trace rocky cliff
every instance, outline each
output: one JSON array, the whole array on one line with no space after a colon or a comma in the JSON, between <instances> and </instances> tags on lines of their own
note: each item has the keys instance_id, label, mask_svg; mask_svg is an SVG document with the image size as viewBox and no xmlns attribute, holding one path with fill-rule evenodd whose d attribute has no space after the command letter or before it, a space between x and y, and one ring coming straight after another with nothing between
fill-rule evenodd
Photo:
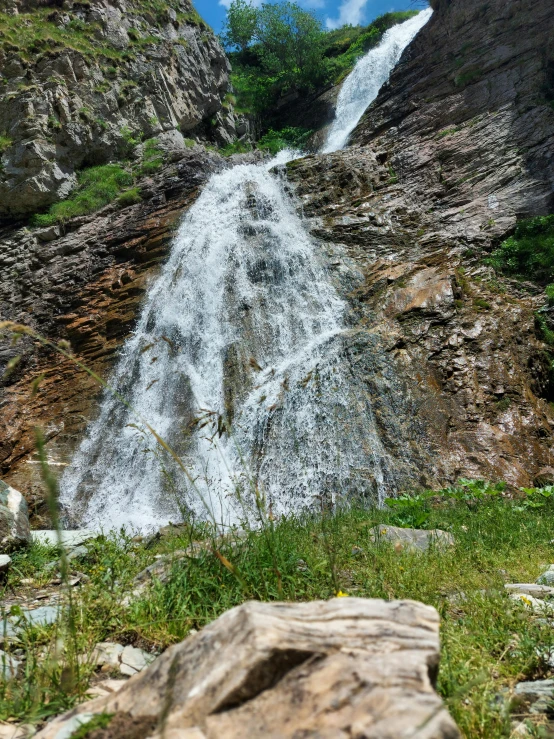
<instances>
[{"instance_id":1,"label":"rocky cliff","mask_svg":"<svg viewBox=\"0 0 554 739\"><path fill-rule=\"evenodd\" d=\"M505 479L515 486L529 484L551 462L553 414L549 403L554 397L551 376L551 354L536 334L534 312L544 302L537 287L504 281L482 262L496 243L512 231L518 217L550 213L554 207L554 111L552 105L553 58L551 8L549 2L469 2L441 0L432 19L406 51L394 74L359 124L349 150L292 163L287 169L315 235L335 256L336 281L353 306L352 322L359 336L379 343L378 362L361 353L367 376L366 391L374 397L383 436L402 464L413 456L412 471L420 464L422 484L441 484L460 475Z\"/></svg>"},{"instance_id":2,"label":"rocky cliff","mask_svg":"<svg viewBox=\"0 0 554 739\"><path fill-rule=\"evenodd\" d=\"M139 141L175 130L184 136L227 143L234 137L233 116L224 99L229 90L229 63L210 29L205 25L188 0L169 2L150 2L146 0L95 0L84 2L5 0L0 5L0 138L0 216L36 212L67 196L75 186L77 169L131 156Z\"/></svg>"},{"instance_id":3,"label":"rocky cliff","mask_svg":"<svg viewBox=\"0 0 554 739\"><path fill-rule=\"evenodd\" d=\"M553 58L548 0L521 2L441 0L434 16L406 52L390 80L355 131L352 147L336 154L311 156L288 165L286 173L309 227L328 259L331 279L350 304L350 330L343 354L356 376L360 393L370 398L382 438L404 486L442 486L462 476L507 480L513 486L529 484L538 476L551 475L553 413L549 404L554 398L550 350L536 334L534 313L544 302L539 288L498 278L482 260L514 227L517 217L553 211L554 111L551 107ZM115 351L131 330L142 294L168 250L173 227L208 173L225 164L219 156L196 149L182 152L180 158L142 186L143 203L122 209L111 205L99 214L69 221L64 234L58 229L40 233L22 229L3 232L0 259L6 274L0 285L0 314L30 324L55 339L67 338L88 364L105 375L112 365ZM32 502L42 500L34 463L32 427L38 422L46 427L51 461L63 466L94 412L97 389L91 379L60 358L29 345L19 368L5 383L0 398L2 474ZM0 357L5 362L21 350L5 343ZM30 395L32 380L44 376L38 394Z\"/></svg>"}]
</instances>

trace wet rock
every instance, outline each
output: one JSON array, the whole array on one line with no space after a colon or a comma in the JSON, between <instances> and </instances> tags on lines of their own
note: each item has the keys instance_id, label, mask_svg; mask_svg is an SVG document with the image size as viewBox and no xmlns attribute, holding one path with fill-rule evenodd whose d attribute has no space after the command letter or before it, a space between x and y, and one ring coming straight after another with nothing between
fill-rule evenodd
<instances>
[{"instance_id":1,"label":"wet rock","mask_svg":"<svg viewBox=\"0 0 554 739\"><path fill-rule=\"evenodd\" d=\"M453 546L455 543L454 537L449 533L438 529L428 530L423 530L397 527L386 525L376 526L372 535L372 540L376 542L385 541L392 543L402 549L419 551L423 552L432 547L443 548Z\"/></svg>"},{"instance_id":2,"label":"wet rock","mask_svg":"<svg viewBox=\"0 0 554 739\"><path fill-rule=\"evenodd\" d=\"M114 696L105 696L81 705L49 723L38 735L36 739L54 739L93 713L129 713L135 718L163 717L163 735L225 739L266 735L288 737L303 735L389 737L409 736L454 739L461 736L433 688L439 657L439 616L433 608L411 601L390 602L343 597L326 602L295 604L247 603L231 610L197 634L172 647Z\"/></svg>"},{"instance_id":3,"label":"wet rock","mask_svg":"<svg viewBox=\"0 0 554 739\"><path fill-rule=\"evenodd\" d=\"M31 536L27 504L23 496L19 492L2 481L0 481L0 551L7 552L26 546L31 542Z\"/></svg>"}]
</instances>

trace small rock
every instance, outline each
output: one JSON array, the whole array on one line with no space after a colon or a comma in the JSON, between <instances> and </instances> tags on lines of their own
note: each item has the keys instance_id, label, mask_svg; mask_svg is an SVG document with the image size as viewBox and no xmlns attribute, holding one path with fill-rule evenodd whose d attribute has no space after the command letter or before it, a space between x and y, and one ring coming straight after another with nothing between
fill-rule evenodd
<instances>
[{"instance_id":1,"label":"small rock","mask_svg":"<svg viewBox=\"0 0 554 739\"><path fill-rule=\"evenodd\" d=\"M516 593L530 595L536 598L544 598L554 596L554 587L550 587L545 585L533 583L511 583L503 585L506 590L512 593Z\"/></svg>"},{"instance_id":2,"label":"small rock","mask_svg":"<svg viewBox=\"0 0 554 739\"><path fill-rule=\"evenodd\" d=\"M62 544L67 550L72 550L88 541L97 538L99 533L91 529L80 529L78 530L64 530L60 532L61 536ZM59 539L57 530L33 530L31 536L33 541L50 547L58 546Z\"/></svg>"},{"instance_id":3,"label":"small rock","mask_svg":"<svg viewBox=\"0 0 554 739\"><path fill-rule=\"evenodd\" d=\"M454 545L455 541L453 536L449 533L438 529L432 530L422 530L385 525L376 526L371 537L374 542L385 540L395 544L400 544L401 549L420 551L426 551L432 546L443 548Z\"/></svg>"},{"instance_id":4,"label":"small rock","mask_svg":"<svg viewBox=\"0 0 554 739\"><path fill-rule=\"evenodd\" d=\"M49 242L54 240L60 236L60 230L58 226L51 226L47 228L40 229L34 230L34 234L41 242Z\"/></svg>"},{"instance_id":5,"label":"small rock","mask_svg":"<svg viewBox=\"0 0 554 739\"><path fill-rule=\"evenodd\" d=\"M16 677L20 662L4 651L0 650L0 679L10 680Z\"/></svg>"},{"instance_id":6,"label":"small rock","mask_svg":"<svg viewBox=\"0 0 554 739\"><path fill-rule=\"evenodd\" d=\"M534 479L534 485L537 487L542 487L547 486L554 485L554 468L549 466L540 469L536 475Z\"/></svg>"},{"instance_id":7,"label":"small rock","mask_svg":"<svg viewBox=\"0 0 554 739\"><path fill-rule=\"evenodd\" d=\"M0 555L0 577L5 576L9 570L11 563L11 556L3 554L5 555Z\"/></svg>"},{"instance_id":8,"label":"small rock","mask_svg":"<svg viewBox=\"0 0 554 739\"><path fill-rule=\"evenodd\" d=\"M6 724L2 724L0 727L0 739L28 739L34 735L35 729L30 725L18 725L20 726Z\"/></svg>"},{"instance_id":9,"label":"small rock","mask_svg":"<svg viewBox=\"0 0 554 739\"><path fill-rule=\"evenodd\" d=\"M91 657L93 663L99 666L107 665L116 667L119 666L124 648L122 644L107 642L102 642L97 644L96 644Z\"/></svg>"},{"instance_id":10,"label":"small rock","mask_svg":"<svg viewBox=\"0 0 554 739\"><path fill-rule=\"evenodd\" d=\"M140 649L130 646L125 646L121 655L121 660L120 673L127 675L132 675L145 669L155 658L154 656Z\"/></svg>"},{"instance_id":11,"label":"small rock","mask_svg":"<svg viewBox=\"0 0 554 739\"><path fill-rule=\"evenodd\" d=\"M21 493L0 480L0 551L7 552L26 546L31 542L31 536L27 504Z\"/></svg>"},{"instance_id":12,"label":"small rock","mask_svg":"<svg viewBox=\"0 0 554 739\"><path fill-rule=\"evenodd\" d=\"M543 680L520 682L514 687L514 695L522 699L531 706L529 709L530 713L539 714L546 713L549 709L554 699L554 680L550 679Z\"/></svg>"},{"instance_id":13,"label":"small rock","mask_svg":"<svg viewBox=\"0 0 554 739\"><path fill-rule=\"evenodd\" d=\"M554 586L554 564L551 564L546 571L541 574L537 580L537 584L543 584L549 586Z\"/></svg>"}]
</instances>

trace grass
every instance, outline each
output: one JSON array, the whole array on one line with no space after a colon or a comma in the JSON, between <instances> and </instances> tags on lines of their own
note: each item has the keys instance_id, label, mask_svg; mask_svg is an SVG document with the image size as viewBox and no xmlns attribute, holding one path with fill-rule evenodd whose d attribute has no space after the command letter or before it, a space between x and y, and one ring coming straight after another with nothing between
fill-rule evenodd
<instances>
[{"instance_id":1,"label":"grass","mask_svg":"<svg viewBox=\"0 0 554 739\"><path fill-rule=\"evenodd\" d=\"M303 601L333 597L339 590L351 596L416 599L437 607L442 617L442 660L438 688L465 737L491 739L510 736L509 706L503 692L519 680L543 677L549 672L540 655L553 645L554 635L550 626L505 595L503 583L534 581L553 556L554 522L552 496L533 491L513 501L505 497L502 485L490 486L464 481L452 490L401 497L395 505L385 510L357 508L289 517L259 530L217 541L218 558L209 546L174 562L168 582L155 582L149 590L126 604L136 574L160 555L186 548L194 541L215 541L208 525L191 522L153 544L134 540L129 533L101 538L88 544L88 554L76 566L91 579L73 591L76 644L59 654L59 641L63 623L46 628L29 630L23 641L28 667L25 678L3 686L0 692L0 717L38 722L83 700L93 668L85 659L79 676L67 674L68 651L89 655L95 643L106 640L137 644L156 652L184 638L193 629L200 629L228 609L249 599ZM371 539L375 524L414 525L451 531L457 543L450 550L414 554ZM53 558L53 551L35 546L16 555L5 591L20 588L22 576L46 581L45 565ZM57 642L59 656L45 659L44 652L54 656Z\"/></svg>"},{"instance_id":2,"label":"grass","mask_svg":"<svg viewBox=\"0 0 554 739\"><path fill-rule=\"evenodd\" d=\"M69 198L51 206L47 213L33 216L32 221L32 226L46 226L65 222L73 217L88 214L96 211L115 200L125 188L133 183L133 175L126 169L118 164L109 164L89 168L80 172L78 176L78 187L74 194Z\"/></svg>"}]
</instances>

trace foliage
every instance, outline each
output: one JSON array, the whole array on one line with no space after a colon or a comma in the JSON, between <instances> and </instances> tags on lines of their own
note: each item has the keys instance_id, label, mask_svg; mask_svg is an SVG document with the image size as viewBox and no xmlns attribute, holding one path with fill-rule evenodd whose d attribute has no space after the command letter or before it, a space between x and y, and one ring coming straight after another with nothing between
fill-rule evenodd
<instances>
[{"instance_id":1,"label":"foliage","mask_svg":"<svg viewBox=\"0 0 554 739\"><path fill-rule=\"evenodd\" d=\"M278 131L271 129L258 140L258 148L269 152L270 154L275 155L280 151L287 148L298 150L303 150L309 138L313 133L313 131L299 127L286 127Z\"/></svg>"},{"instance_id":2,"label":"foliage","mask_svg":"<svg viewBox=\"0 0 554 739\"><path fill-rule=\"evenodd\" d=\"M551 283L554 279L554 215L548 215L522 220L517 224L514 235L505 240L491 255L487 261L496 269L508 275L524 279L530 279L542 284Z\"/></svg>"},{"instance_id":3,"label":"foliage","mask_svg":"<svg viewBox=\"0 0 554 739\"><path fill-rule=\"evenodd\" d=\"M164 161L163 152L159 146L155 137L146 141L144 144L142 156L142 162L138 170L139 175L147 175L152 174L159 170L162 166Z\"/></svg>"},{"instance_id":4,"label":"foliage","mask_svg":"<svg viewBox=\"0 0 554 739\"><path fill-rule=\"evenodd\" d=\"M426 515L425 527L451 531L457 544L443 552L432 547L426 554L395 549L390 543L372 538L378 524L398 525L398 517L410 510L408 496L401 496L402 504L380 510L355 508L289 517L257 529L221 537L206 524L190 522L175 528L175 535L141 542L126 534L105 536L87 544L88 554L79 560L78 569L90 578L74 590L77 652L87 656L98 641L113 640L126 644L138 642L155 652L184 638L193 629L199 629L231 607L248 599L302 601L332 597L339 592L352 596L419 600L439 608L442 619L442 661L437 685L464 736L473 739L497 739L510 736L507 689L517 680L539 678L549 673L541 657L554 645L554 635L548 623L509 598L504 589L504 576L513 582L533 582L542 571L541 563L551 561L551 541L554 537L553 496L548 489L524 491L519 499L504 498L505 485L463 479L447 491L424 491L414 496L410 516ZM27 631L19 647L25 652L29 666L22 678L0 688L0 716L36 721L70 707L80 698L94 669L84 659L80 683L63 681L64 655L55 656L61 625ZM157 582L138 597L128 599L135 575L158 558L186 548L193 542L206 542L205 548L196 548L194 556L174 560L168 582ZM33 545L28 551L15 553L6 588L21 588L22 576L43 584L52 573L44 568L54 553ZM238 577L213 554L213 548L234 567ZM540 507L524 505L526 499L543 503Z\"/></svg>"},{"instance_id":5,"label":"foliage","mask_svg":"<svg viewBox=\"0 0 554 739\"><path fill-rule=\"evenodd\" d=\"M57 223L62 223L76 216L91 213L114 201L124 188L132 184L133 176L129 171L117 164L107 164L86 169L81 171L78 176L78 188L70 198L51 206L47 213L33 216L31 223L35 226L47 226Z\"/></svg>"},{"instance_id":6,"label":"foliage","mask_svg":"<svg viewBox=\"0 0 554 739\"><path fill-rule=\"evenodd\" d=\"M219 151L223 156L230 156L234 154L242 153L246 153L251 151L251 145L238 140L235 141L220 148Z\"/></svg>"},{"instance_id":7,"label":"foliage","mask_svg":"<svg viewBox=\"0 0 554 739\"><path fill-rule=\"evenodd\" d=\"M252 41L256 33L258 21L258 14L256 9L246 0L233 0L230 5L227 14L221 38L225 47L228 49L238 48L243 53Z\"/></svg>"},{"instance_id":8,"label":"foliage","mask_svg":"<svg viewBox=\"0 0 554 739\"><path fill-rule=\"evenodd\" d=\"M325 33L316 17L301 8L295 3L283 2L264 5L256 14L256 28L251 37L251 42L237 51L239 44L225 39L229 50L233 68L232 82L238 99L237 110L257 112L265 120L270 120L272 110L285 95L292 92L310 92L338 82L352 69L358 59L379 42L388 28L413 16L416 11L389 13L379 17L366 27L347 26ZM252 8L242 1L239 8Z\"/></svg>"}]
</instances>

